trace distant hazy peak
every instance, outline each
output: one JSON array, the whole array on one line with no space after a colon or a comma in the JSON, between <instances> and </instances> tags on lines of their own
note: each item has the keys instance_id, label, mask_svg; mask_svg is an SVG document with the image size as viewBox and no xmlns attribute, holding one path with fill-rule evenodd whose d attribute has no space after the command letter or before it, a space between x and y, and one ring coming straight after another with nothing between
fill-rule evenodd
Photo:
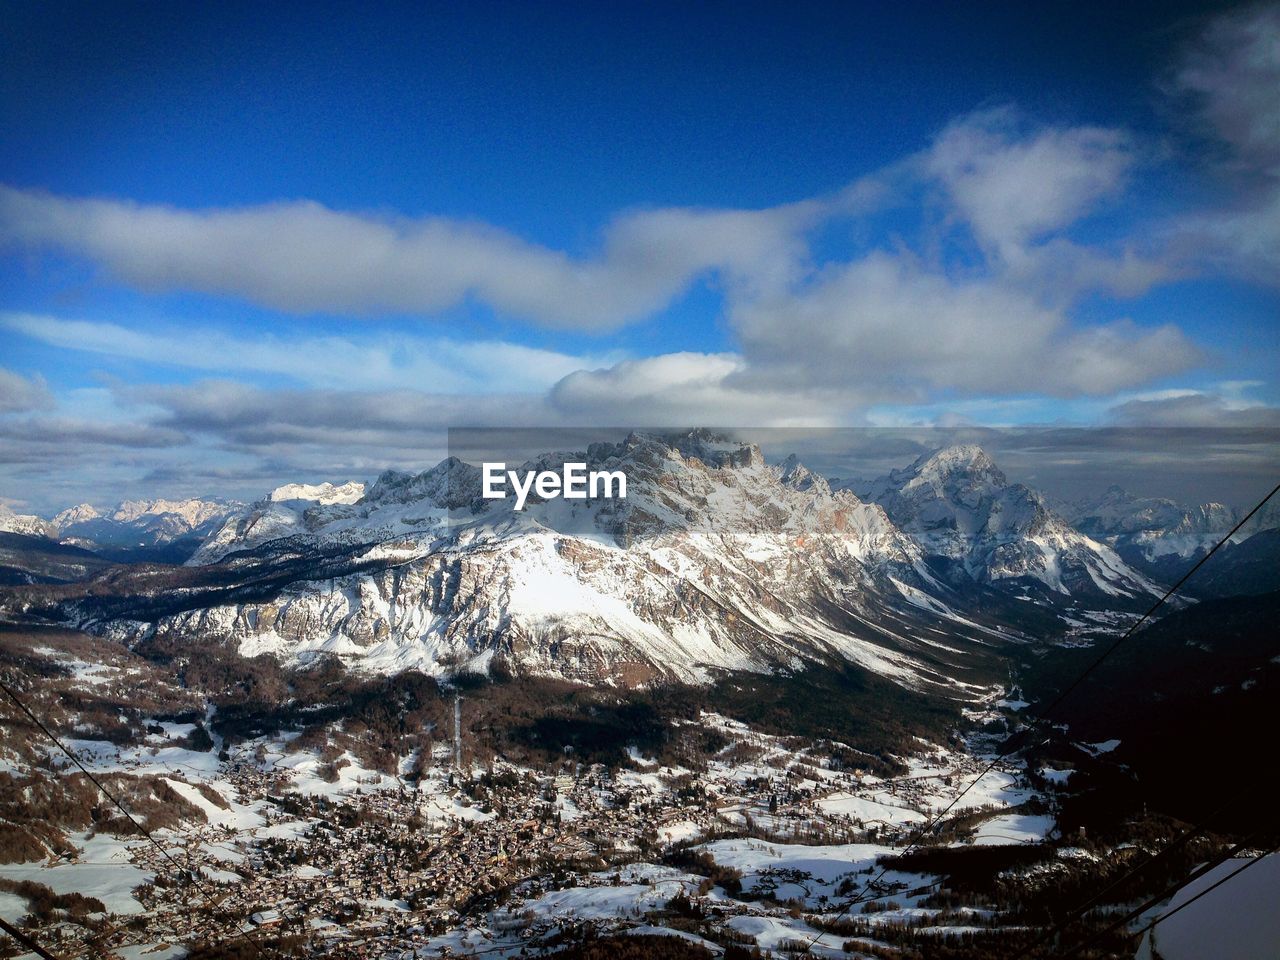
<instances>
[{"instance_id":1,"label":"distant hazy peak","mask_svg":"<svg viewBox=\"0 0 1280 960\"><path fill-rule=\"evenodd\" d=\"M125 500L120 503L109 518L118 522L128 523L147 516L173 515L179 517L191 526L198 526L212 519L228 512L229 505L223 501L195 498L179 500L170 500L161 498L150 500Z\"/></svg>"},{"instance_id":2,"label":"distant hazy peak","mask_svg":"<svg viewBox=\"0 0 1280 960\"><path fill-rule=\"evenodd\" d=\"M17 514L9 508L0 503L0 532L8 532L36 536L55 536L55 528L51 523L38 516Z\"/></svg>"},{"instance_id":3,"label":"distant hazy peak","mask_svg":"<svg viewBox=\"0 0 1280 960\"><path fill-rule=\"evenodd\" d=\"M81 523L96 519L103 516L97 508L86 502L66 509L53 516L52 523L60 529L77 523Z\"/></svg>"}]
</instances>

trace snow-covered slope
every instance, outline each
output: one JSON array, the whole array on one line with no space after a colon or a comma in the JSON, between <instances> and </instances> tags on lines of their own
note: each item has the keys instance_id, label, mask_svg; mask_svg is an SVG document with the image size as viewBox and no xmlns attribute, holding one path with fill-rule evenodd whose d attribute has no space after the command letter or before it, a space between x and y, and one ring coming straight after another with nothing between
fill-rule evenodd
<instances>
[{"instance_id":1,"label":"snow-covered slope","mask_svg":"<svg viewBox=\"0 0 1280 960\"><path fill-rule=\"evenodd\" d=\"M1141 938L1135 960L1199 960L1208 956L1221 960L1260 960L1275 956L1280 939L1280 854L1264 855L1259 863L1245 858L1227 860L1179 890L1169 902L1158 907L1142 918L1145 924L1158 917L1169 916Z\"/></svg>"},{"instance_id":2,"label":"snow-covered slope","mask_svg":"<svg viewBox=\"0 0 1280 960\"><path fill-rule=\"evenodd\" d=\"M428 471L415 475L386 470L371 488L355 481L338 486L327 484L310 487L296 483L275 489L264 499L227 515L187 562L198 566L216 562L232 554L273 544L273 549L327 549L377 543L408 534L427 536L441 532L448 523L447 509L480 496L478 469L452 457ZM460 482L468 484L465 498L456 502L447 493Z\"/></svg>"},{"instance_id":3,"label":"snow-covered slope","mask_svg":"<svg viewBox=\"0 0 1280 960\"><path fill-rule=\"evenodd\" d=\"M994 663L994 652L1018 638L1014 622L1050 638L1065 607L1111 611L1145 606L1160 589L1109 548L1071 527L1032 489L1009 481L979 447L952 447L923 457L871 485L875 503L833 486L793 457L771 466L756 448L696 430L679 436L632 435L625 442L543 455L520 470L557 470L568 460L626 473L626 499L531 500L522 512L510 500L482 500L479 468L452 457L421 473L385 472L351 503L355 485L289 485L225 517L188 561L192 582L219 585L147 599L132 618L117 605L101 627L134 639L157 631L301 663L323 654L336 654L360 669L387 672L416 668L436 673L485 668L499 660L515 671L633 683L663 677L704 680L716 669L768 670L838 656L911 686L939 685L960 692Z\"/></svg>"},{"instance_id":4,"label":"snow-covered slope","mask_svg":"<svg viewBox=\"0 0 1280 960\"><path fill-rule=\"evenodd\" d=\"M1102 496L1078 501L1068 506L1065 514L1075 527L1087 535L1112 546L1129 561L1158 569L1172 561L1179 567L1201 555L1231 529L1237 519L1232 509L1220 503L1207 503L1187 508L1170 499L1135 496L1113 484Z\"/></svg>"},{"instance_id":5,"label":"snow-covered slope","mask_svg":"<svg viewBox=\"0 0 1280 960\"><path fill-rule=\"evenodd\" d=\"M1113 549L1081 533L1050 509L1043 495L1020 483L1010 483L989 456L978 446L966 445L946 448L920 457L906 469L896 470L871 484L868 497L883 506L890 518L915 540L925 555L936 560L950 581L958 584L967 579L977 583L1021 589L1034 582L1044 586L1054 596L1086 600L1091 598L1136 599L1160 593L1158 586L1123 561Z\"/></svg>"},{"instance_id":6,"label":"snow-covered slope","mask_svg":"<svg viewBox=\"0 0 1280 960\"><path fill-rule=\"evenodd\" d=\"M33 515L18 514L0 503L0 532L16 533L28 536L45 537L51 538L56 536L57 530L56 526L43 518Z\"/></svg>"},{"instance_id":7,"label":"snow-covered slope","mask_svg":"<svg viewBox=\"0 0 1280 960\"><path fill-rule=\"evenodd\" d=\"M551 469L570 459L585 459L596 469L625 469L629 488L626 500L534 502L517 514L511 500L481 501L478 468L452 458L421 474L386 473L354 505L261 501L230 519L203 546L192 563L218 562L232 569L285 557L343 557L353 572L333 579L295 581L268 600L199 606L163 617L154 630L234 644L246 656L266 652L296 663L329 652L369 670L483 668L497 658L518 671L637 682L664 676L698 680L715 668L762 670L837 655L910 685L943 685L964 696L969 689L953 681L979 666L995 635L948 607L949 590L931 579L917 545L894 525L880 507L829 487L797 462L768 466L757 448L695 432L675 439L635 435L622 444L597 444L586 452L548 454L526 468Z\"/></svg>"},{"instance_id":8,"label":"snow-covered slope","mask_svg":"<svg viewBox=\"0 0 1280 960\"><path fill-rule=\"evenodd\" d=\"M61 511L52 518L53 525L60 531L75 524L87 522L101 517L100 510L85 502Z\"/></svg>"},{"instance_id":9,"label":"snow-covered slope","mask_svg":"<svg viewBox=\"0 0 1280 960\"><path fill-rule=\"evenodd\" d=\"M274 502L289 501L312 501L323 504L349 504L357 502L365 495L365 483L357 481L353 481L338 485L326 481L319 484L290 483L276 488L268 495L267 499Z\"/></svg>"},{"instance_id":10,"label":"snow-covered slope","mask_svg":"<svg viewBox=\"0 0 1280 960\"><path fill-rule=\"evenodd\" d=\"M1247 537L1259 532L1263 531L1280 529L1280 494L1277 494L1262 506L1242 527L1239 533L1238 537Z\"/></svg>"},{"instance_id":11,"label":"snow-covered slope","mask_svg":"<svg viewBox=\"0 0 1280 960\"><path fill-rule=\"evenodd\" d=\"M231 509L240 505L212 499L189 498L181 500L158 499L150 500L128 500L121 502L109 516L112 521L126 524L158 518L171 523L183 523L189 531L224 516Z\"/></svg>"},{"instance_id":12,"label":"snow-covered slope","mask_svg":"<svg viewBox=\"0 0 1280 960\"><path fill-rule=\"evenodd\" d=\"M180 500L125 500L109 513L102 514L90 504L82 504L59 513L55 519L59 537L65 542L106 551L135 551L171 547L176 550L180 542L190 542L189 546L175 557L164 554L166 559L182 559L201 540L220 525L227 515L240 509L242 504L218 499L189 498Z\"/></svg>"}]
</instances>

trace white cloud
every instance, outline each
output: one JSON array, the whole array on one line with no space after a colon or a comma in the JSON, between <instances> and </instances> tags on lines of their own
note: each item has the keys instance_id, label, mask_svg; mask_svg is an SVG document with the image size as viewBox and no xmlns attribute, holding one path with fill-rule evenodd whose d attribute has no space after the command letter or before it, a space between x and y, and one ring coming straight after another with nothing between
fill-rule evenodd
<instances>
[{"instance_id":1,"label":"white cloud","mask_svg":"<svg viewBox=\"0 0 1280 960\"><path fill-rule=\"evenodd\" d=\"M532 243L488 224L437 217L411 219L338 212L311 201L200 211L103 199L76 199L0 186L0 242L31 248L53 247L88 259L125 282L147 290L183 289L237 297L286 311L363 313L392 310L431 315L473 298L506 315L561 329L608 329L650 315L668 305L698 277L717 270L733 277L768 277L803 251L797 237L833 209L847 209L856 192L762 210L655 209L623 214L605 229L600 256L584 259Z\"/></svg>"},{"instance_id":2,"label":"white cloud","mask_svg":"<svg viewBox=\"0 0 1280 960\"><path fill-rule=\"evenodd\" d=\"M1209 210L1181 218L1171 227L1172 241L1185 258L1257 283L1280 287L1280 179L1267 188L1249 191L1230 208Z\"/></svg>"},{"instance_id":3,"label":"white cloud","mask_svg":"<svg viewBox=\"0 0 1280 960\"><path fill-rule=\"evenodd\" d=\"M503 318L596 332L656 314L707 277L722 295L727 343L721 352L679 352L636 358L605 349L569 353L465 336L403 336L355 326L341 336L313 335L297 320L287 335L250 336L203 327L152 327L16 313L0 314L0 328L66 350L117 356L224 377L193 384L63 394L57 417L8 417L8 453L32 469L72 465L83 448L101 469L143 469L153 478L176 477L174 446L186 461L184 485L225 475L229 482L365 475L387 466L420 467L439 453L447 426L625 425L818 426L866 422L866 416L946 420L946 408L990 419L1018 404L1023 420L1053 409L1123 424L1274 425L1274 410L1221 389L1134 394L1202 361L1201 350L1174 326L1138 326L1121 315L1085 323L1074 314L1082 295L1094 290L1131 298L1178 274L1144 227L1116 245L1085 244L1076 227L1122 194L1148 154L1132 134L1094 126L1035 127L1007 107L958 118L919 153L831 195L762 210L656 209L621 213L602 229L594 249L580 255L544 246L488 224L437 217L417 219L336 211L308 201L198 211L0 188L0 243L72 253L142 290L178 289L233 296L285 311L435 314L466 301L482 302ZM1169 235L1195 249L1187 262L1215 262L1271 283L1280 273L1280 190L1276 171L1274 74L1274 9L1217 20L1178 77L1232 151L1243 186L1238 207L1186 216ZM941 208L942 230L818 263L809 245L818 229L897 204L921 202L927 223ZM27 413L51 402L43 384L0 370L0 412ZM263 389L235 379L282 377L286 386Z\"/></svg>"},{"instance_id":4,"label":"white cloud","mask_svg":"<svg viewBox=\"0 0 1280 960\"><path fill-rule=\"evenodd\" d=\"M1217 171L1226 181L1235 195L1228 204L1182 218L1171 229L1173 240L1188 260L1203 262L1262 284L1280 285L1280 93L1280 4L1259 4L1216 17L1186 53L1174 78L1174 87L1189 98L1204 126L1225 146L1228 155Z\"/></svg>"},{"instance_id":5,"label":"white cloud","mask_svg":"<svg viewBox=\"0 0 1280 960\"><path fill-rule=\"evenodd\" d=\"M228 380L209 380L189 385L121 387L116 390L120 402L153 413L158 426L187 433L213 436L236 447L270 447L284 443L317 444L332 448L366 445L398 450L420 446L425 438L434 444L448 427L463 425L537 425L554 420L543 398L537 394L488 394L473 396L428 393L414 390L362 391L326 389L266 389Z\"/></svg>"},{"instance_id":6,"label":"white cloud","mask_svg":"<svg viewBox=\"0 0 1280 960\"><path fill-rule=\"evenodd\" d=\"M1214 18L1185 55L1175 77L1175 85L1194 99L1206 123L1223 142L1231 146L1235 160L1251 171L1280 178L1280 99L1275 92L1280 89L1280 4L1258 4Z\"/></svg>"},{"instance_id":7,"label":"white cloud","mask_svg":"<svg viewBox=\"0 0 1280 960\"><path fill-rule=\"evenodd\" d=\"M1124 426L1159 427L1258 428L1280 428L1280 408L1263 404L1242 404L1233 402L1230 398L1208 392L1188 391L1173 395L1154 398L1129 400L1112 407L1109 412L1111 421Z\"/></svg>"},{"instance_id":8,"label":"white cloud","mask_svg":"<svg viewBox=\"0 0 1280 960\"><path fill-rule=\"evenodd\" d=\"M377 389L415 389L438 393L511 392L545 390L570 372L619 360L617 354L571 355L507 342L362 334L356 337L276 336L269 334L247 337L210 330L155 329L143 331L112 323L82 321L29 313L0 312L0 327L56 347L211 372L277 374L311 386Z\"/></svg>"},{"instance_id":9,"label":"white cloud","mask_svg":"<svg viewBox=\"0 0 1280 960\"><path fill-rule=\"evenodd\" d=\"M181 432L144 423L118 423L54 416L32 416L28 417L0 419L0 437L15 445L7 446L0 458L0 462L17 462L25 457L19 445L29 449L50 449L67 452L74 445L138 448L159 448L180 446L188 440Z\"/></svg>"},{"instance_id":10,"label":"white cloud","mask_svg":"<svg viewBox=\"0 0 1280 960\"><path fill-rule=\"evenodd\" d=\"M773 426L818 425L841 422L846 408L819 393L794 388L775 389L751 383L751 371L740 355L682 352L623 362L606 369L578 372L565 377L550 393L550 403L557 413L572 422L645 426L686 426L704 424L719 426Z\"/></svg>"},{"instance_id":11,"label":"white cloud","mask_svg":"<svg viewBox=\"0 0 1280 960\"><path fill-rule=\"evenodd\" d=\"M1240 428L1280 428L1280 409L1258 399L1253 395L1266 384L1255 380L1227 380L1191 388L1173 388L1124 394L1114 397L1104 413L1104 422L1128 426Z\"/></svg>"},{"instance_id":12,"label":"white cloud","mask_svg":"<svg viewBox=\"0 0 1280 960\"><path fill-rule=\"evenodd\" d=\"M767 383L842 385L882 401L924 400L936 392L999 395L1033 392L1060 396L1109 393L1180 371L1198 360L1198 350L1172 326L1144 331L1127 322L1075 328L1060 311L1042 304L1018 287L994 278L954 280L908 257L874 254L860 261L831 268L813 285L786 296L735 305L730 317L753 371Z\"/></svg>"},{"instance_id":13,"label":"white cloud","mask_svg":"<svg viewBox=\"0 0 1280 960\"><path fill-rule=\"evenodd\" d=\"M1120 130L1086 126L1041 128L1028 135L1021 132L1018 114L1008 107L971 114L948 125L921 159L925 171L943 185L961 215L987 249L1013 260L1028 243L1071 224L1093 210L1101 200L1119 194L1136 159L1132 137Z\"/></svg>"}]
</instances>

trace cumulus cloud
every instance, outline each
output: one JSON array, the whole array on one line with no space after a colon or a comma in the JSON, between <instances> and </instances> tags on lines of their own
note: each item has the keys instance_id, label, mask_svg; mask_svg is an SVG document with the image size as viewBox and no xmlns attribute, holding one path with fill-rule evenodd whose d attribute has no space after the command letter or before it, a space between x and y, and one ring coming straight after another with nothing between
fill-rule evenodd
<instances>
[{"instance_id":1,"label":"cumulus cloud","mask_svg":"<svg viewBox=\"0 0 1280 960\"><path fill-rule=\"evenodd\" d=\"M979 247L986 265L997 268L1006 282L1018 284L1042 299L1068 305L1083 292L1098 290L1124 297L1136 297L1174 274L1172 266L1145 238L1129 240L1115 249L1079 244L1063 234L1122 195L1145 153L1133 135L1121 129L1090 126L1036 126L1011 106L973 112L953 120L915 160L922 175L942 192L947 222L963 226Z\"/></svg>"},{"instance_id":2,"label":"cumulus cloud","mask_svg":"<svg viewBox=\"0 0 1280 960\"><path fill-rule=\"evenodd\" d=\"M1126 322L1075 328L1061 311L1042 304L1026 292L995 277L956 281L908 257L873 254L863 260L829 269L817 282L788 296L738 304L731 317L753 369L767 383L847 384L888 401L924 400L935 391L998 395L1031 392L1061 396L1108 393L1183 370L1197 360L1200 352L1173 326L1146 331Z\"/></svg>"},{"instance_id":3,"label":"cumulus cloud","mask_svg":"<svg viewBox=\"0 0 1280 960\"><path fill-rule=\"evenodd\" d=\"M0 328L58 348L122 357L223 378L179 385L114 388L123 409L98 421L66 407L56 416L32 416L53 403L43 382L0 369L0 436L10 463L71 465L84 452L117 470L144 470L151 482L255 484L282 479L366 476L386 466L421 467L440 455L448 426L666 425L809 426L856 423L889 404L914 421L943 406L1083 410L1140 432L1151 425L1248 429L1276 426L1276 410L1223 389L1134 394L1203 362L1202 350L1175 326L1134 324L1112 300L1090 301L1087 322L1077 307L1093 291L1128 298L1206 264L1271 284L1280 274L1280 6L1232 12L1214 19L1176 67L1174 84L1229 155L1214 171L1230 188L1230 204L1185 215L1163 231L1131 222L1128 237L1104 244L1082 227L1124 194L1152 154L1133 133L1099 126L1037 125L1007 106L958 117L916 153L831 195L760 210L664 208L620 212L583 252L555 249L490 224L458 219L340 211L306 200L237 208L193 210L0 187L0 246L66 252L143 291L180 290L235 297L283 312L435 315L469 301L487 306L500 318L548 328L600 332L656 315L707 278L721 298L723 348L637 357L607 350L563 351L492 339L392 335L372 326L335 336L311 335L296 321L289 335L248 336L207 328L151 327L18 313L0 314ZM814 238L886 209L906 207L905 232L833 257ZM288 387L260 388L235 380L261 374L283 377Z\"/></svg>"},{"instance_id":4,"label":"cumulus cloud","mask_svg":"<svg viewBox=\"0 0 1280 960\"><path fill-rule=\"evenodd\" d=\"M1124 318L1086 325L1071 321L1071 308L1083 293L1098 289L1133 297L1172 275L1168 265L1127 248L1112 252L1078 244L1063 233L1122 191L1139 154L1131 136L1121 131L1092 127L1031 128L1013 109L1003 108L965 116L948 125L931 146L902 166L907 176L941 190L947 216L974 239L982 253L962 271L903 247L771 276L764 282L726 288L726 321L741 350L733 354L677 354L623 362L611 368L571 374L551 392L558 410L644 411L674 421L688 422L688 412L711 411L727 418L716 423L849 421L872 403L922 403L936 398L1033 394L1063 397L1108 395L1180 373L1204 359L1200 350L1174 326L1142 327Z\"/></svg>"},{"instance_id":5,"label":"cumulus cloud","mask_svg":"<svg viewBox=\"0 0 1280 960\"><path fill-rule=\"evenodd\" d=\"M432 393L476 391L506 379L514 390L540 391L557 382L550 399L555 412L633 412L673 419L682 411L738 411L735 420L774 410L786 418L818 389L830 392L845 417L856 404L920 401L933 394L1006 396L1030 390L1058 396L1107 393L1148 383L1195 364L1200 354L1175 328L1142 329L1125 322L1073 324L1070 309L1090 289L1135 296L1169 276L1167 265L1132 249L1108 250L1080 244L1068 230L1123 189L1140 154L1129 134L1099 127L1033 127L1010 107L959 117L920 153L831 195L761 210L657 209L620 214L603 230L598 254L576 258L487 225L432 217L414 220L343 213L307 201L231 210L193 211L0 188L0 237L21 245L49 245L84 255L130 283L234 294L283 309L364 311L387 308L429 313L475 297L501 313L547 325L598 330L650 315L675 300L699 277L716 276L734 357L704 356L705 379L673 382L695 361L682 355L633 360L604 356L575 356L498 343L262 339L252 344L223 336L139 334L111 325L22 317L0 321L46 341L79 348L141 356L220 373L245 370L286 374L311 385L337 388L419 386ZM948 221L977 243L979 257L953 260L898 246L827 263L814 262L811 234L826 222L917 199L919 194L942 199Z\"/></svg>"},{"instance_id":6,"label":"cumulus cloud","mask_svg":"<svg viewBox=\"0 0 1280 960\"><path fill-rule=\"evenodd\" d=\"M0 414L24 412L48 407L52 405L52 397L42 378L29 378L0 367Z\"/></svg>"}]
</instances>

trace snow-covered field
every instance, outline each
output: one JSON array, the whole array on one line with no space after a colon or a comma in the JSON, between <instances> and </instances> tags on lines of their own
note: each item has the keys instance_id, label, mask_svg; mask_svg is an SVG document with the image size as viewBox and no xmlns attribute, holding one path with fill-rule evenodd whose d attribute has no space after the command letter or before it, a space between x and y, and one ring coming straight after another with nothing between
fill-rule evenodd
<instances>
[{"instance_id":1,"label":"snow-covered field","mask_svg":"<svg viewBox=\"0 0 1280 960\"><path fill-rule=\"evenodd\" d=\"M140 842L136 840L126 842L105 834L90 835L82 834L71 837L79 851L79 856L71 862L6 864L0 866L0 876L17 881L28 880L48 887L58 894L76 893L101 900L108 912L125 915L141 914L145 907L132 895L135 888L154 879L155 873L136 867L131 861L130 847ZM20 909L8 915L15 916L24 911Z\"/></svg>"},{"instance_id":2,"label":"snow-covered field","mask_svg":"<svg viewBox=\"0 0 1280 960\"><path fill-rule=\"evenodd\" d=\"M1045 839L1054 826L1054 820L1051 816L1035 815L1012 814L994 817L981 823L973 842L977 845L1000 845L1038 842Z\"/></svg>"}]
</instances>

